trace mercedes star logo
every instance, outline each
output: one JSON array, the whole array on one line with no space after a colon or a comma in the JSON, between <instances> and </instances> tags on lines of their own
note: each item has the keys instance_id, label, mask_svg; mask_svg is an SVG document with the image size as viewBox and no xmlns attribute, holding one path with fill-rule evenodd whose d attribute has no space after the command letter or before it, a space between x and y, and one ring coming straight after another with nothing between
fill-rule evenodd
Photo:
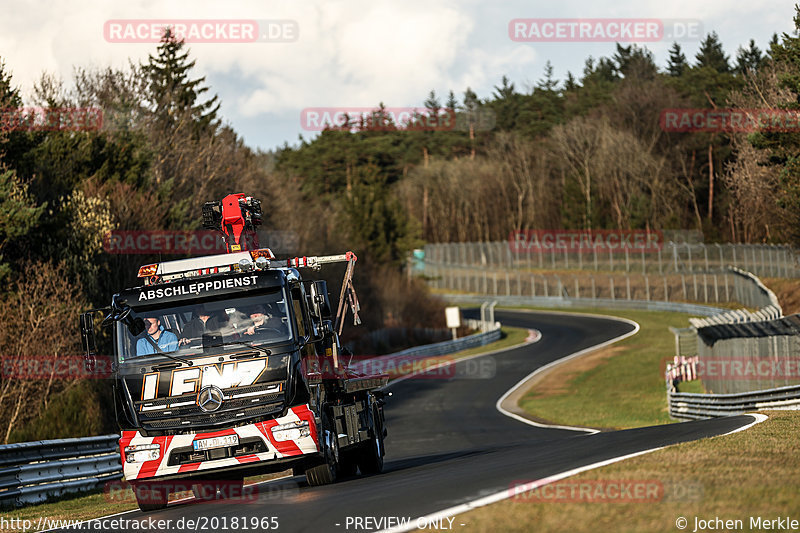
<instances>
[{"instance_id":1,"label":"mercedes star logo","mask_svg":"<svg viewBox=\"0 0 800 533\"><path fill-rule=\"evenodd\" d=\"M218 410L222 404L224 399L224 395L219 387L211 385L203 388L199 391L196 402L202 411L207 412L212 412Z\"/></svg>"}]
</instances>

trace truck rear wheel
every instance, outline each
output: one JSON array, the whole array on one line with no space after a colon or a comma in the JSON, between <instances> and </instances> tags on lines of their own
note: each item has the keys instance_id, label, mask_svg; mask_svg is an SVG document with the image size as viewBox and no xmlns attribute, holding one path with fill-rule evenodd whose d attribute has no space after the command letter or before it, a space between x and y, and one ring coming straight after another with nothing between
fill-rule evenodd
<instances>
[{"instance_id":1,"label":"truck rear wheel","mask_svg":"<svg viewBox=\"0 0 800 533\"><path fill-rule=\"evenodd\" d=\"M141 511L148 512L159 510L165 508L168 502L169 490L164 484L158 483L137 483L133 488L137 503Z\"/></svg>"},{"instance_id":2,"label":"truck rear wheel","mask_svg":"<svg viewBox=\"0 0 800 533\"><path fill-rule=\"evenodd\" d=\"M349 450L340 452L339 465L339 474L346 477L356 475L358 466L357 457L358 450Z\"/></svg>"},{"instance_id":3,"label":"truck rear wheel","mask_svg":"<svg viewBox=\"0 0 800 533\"><path fill-rule=\"evenodd\" d=\"M383 457L385 453L383 438L383 427L380 421L379 413L376 408L373 408L374 429L373 427L374 436L360 451L357 457L358 466L362 474L368 475L381 473L383 469L384 463Z\"/></svg>"}]
</instances>

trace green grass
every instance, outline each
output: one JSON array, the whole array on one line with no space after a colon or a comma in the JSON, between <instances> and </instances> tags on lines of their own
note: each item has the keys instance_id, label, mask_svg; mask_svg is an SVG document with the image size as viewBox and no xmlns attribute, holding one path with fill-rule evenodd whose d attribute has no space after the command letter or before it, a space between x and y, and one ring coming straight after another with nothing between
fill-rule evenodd
<instances>
[{"instance_id":1,"label":"green grass","mask_svg":"<svg viewBox=\"0 0 800 533\"><path fill-rule=\"evenodd\" d=\"M591 368L573 372L568 369L585 365L579 358L555 369L566 379L562 391L541 393L536 387L523 396L519 405L534 417L560 424L614 429L638 427L672 422L667 411L665 384L663 374L666 362L674 356L674 337L667 327L687 327L689 316L682 313L624 310L577 310L572 311L623 317L637 322L641 329L637 334L613 345L605 350L619 350L611 357L601 360Z\"/></svg>"},{"instance_id":2,"label":"green grass","mask_svg":"<svg viewBox=\"0 0 800 533\"><path fill-rule=\"evenodd\" d=\"M683 382L677 385L677 392L690 393L706 393L706 391L700 380L692 380L694 381Z\"/></svg>"}]
</instances>

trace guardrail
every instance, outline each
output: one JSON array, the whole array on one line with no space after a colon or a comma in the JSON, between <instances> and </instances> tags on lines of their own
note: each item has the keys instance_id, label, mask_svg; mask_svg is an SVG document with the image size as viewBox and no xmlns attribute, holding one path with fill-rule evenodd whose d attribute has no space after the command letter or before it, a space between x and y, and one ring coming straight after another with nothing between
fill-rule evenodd
<instances>
[{"instance_id":1,"label":"guardrail","mask_svg":"<svg viewBox=\"0 0 800 533\"><path fill-rule=\"evenodd\" d=\"M68 494L94 490L106 483L123 477L118 446L119 434L91 437L40 441L0 445L0 508L15 507L44 502ZM484 321L473 321L470 326L483 332L456 339L416 347L379 357L388 363L394 359L410 360L442 355L488 344L501 338L500 322L489 324Z\"/></svg>"},{"instance_id":2,"label":"guardrail","mask_svg":"<svg viewBox=\"0 0 800 533\"><path fill-rule=\"evenodd\" d=\"M490 296L502 306L533 306L559 308L597 308L630 309L677 312L703 316L711 316L721 313L723 309L717 307L691 303L637 300L618 300L593 298L542 297L520 296ZM440 295L448 301L459 304L479 304L486 301L487 297L478 295L450 293Z\"/></svg>"},{"instance_id":3,"label":"guardrail","mask_svg":"<svg viewBox=\"0 0 800 533\"><path fill-rule=\"evenodd\" d=\"M455 352L485 345L500 339L501 335L500 322L495 322L492 328L488 331L471 335L457 339L412 348L391 354L387 356L381 356L381 358L390 357L403 357L420 355L431 356L445 355ZM477 321L477 325L481 322Z\"/></svg>"},{"instance_id":4,"label":"guardrail","mask_svg":"<svg viewBox=\"0 0 800 533\"><path fill-rule=\"evenodd\" d=\"M18 507L28 504L39 503L71 493L93 490L112 480L121 478L122 474L118 444L118 434L74 439L61 439L0 445L0 507Z\"/></svg>"},{"instance_id":5,"label":"guardrail","mask_svg":"<svg viewBox=\"0 0 800 533\"><path fill-rule=\"evenodd\" d=\"M785 317L776 296L754 274L731 268L741 281L736 283L737 293L748 295L740 298L743 303L757 304L760 308L755 313L744 310L729 311L705 319L690 319L691 328L670 328L675 335L676 354L674 364L667 364L666 379L669 413L672 418L687 420L740 414L757 409L800 409L800 385L781 370L793 363L791 356L800 341L800 316ZM701 379L705 388L719 392L705 394L677 392L679 383ZM776 364L781 371L773 375L769 371L765 377L758 374L765 363L771 370ZM711 371L716 366L723 370Z\"/></svg>"},{"instance_id":6,"label":"guardrail","mask_svg":"<svg viewBox=\"0 0 800 533\"><path fill-rule=\"evenodd\" d=\"M790 386L744 393L726 394L703 394L668 391L669 415L676 419L692 420L713 417L736 415L755 410L764 409L800 409L800 385Z\"/></svg>"}]
</instances>

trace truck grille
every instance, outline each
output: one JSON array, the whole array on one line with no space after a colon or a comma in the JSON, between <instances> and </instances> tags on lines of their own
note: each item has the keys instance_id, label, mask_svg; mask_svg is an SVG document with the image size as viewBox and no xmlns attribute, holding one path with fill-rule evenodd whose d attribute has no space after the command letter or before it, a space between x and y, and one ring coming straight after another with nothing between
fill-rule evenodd
<instances>
[{"instance_id":1,"label":"truck grille","mask_svg":"<svg viewBox=\"0 0 800 533\"><path fill-rule=\"evenodd\" d=\"M203 412L196 403L196 393L153 400L135 402L137 413L144 429L178 429L190 427L216 426L231 423L236 423L258 417L266 417L282 410L283 404L282 381L248 386L223 389L225 400L217 412Z\"/></svg>"}]
</instances>

